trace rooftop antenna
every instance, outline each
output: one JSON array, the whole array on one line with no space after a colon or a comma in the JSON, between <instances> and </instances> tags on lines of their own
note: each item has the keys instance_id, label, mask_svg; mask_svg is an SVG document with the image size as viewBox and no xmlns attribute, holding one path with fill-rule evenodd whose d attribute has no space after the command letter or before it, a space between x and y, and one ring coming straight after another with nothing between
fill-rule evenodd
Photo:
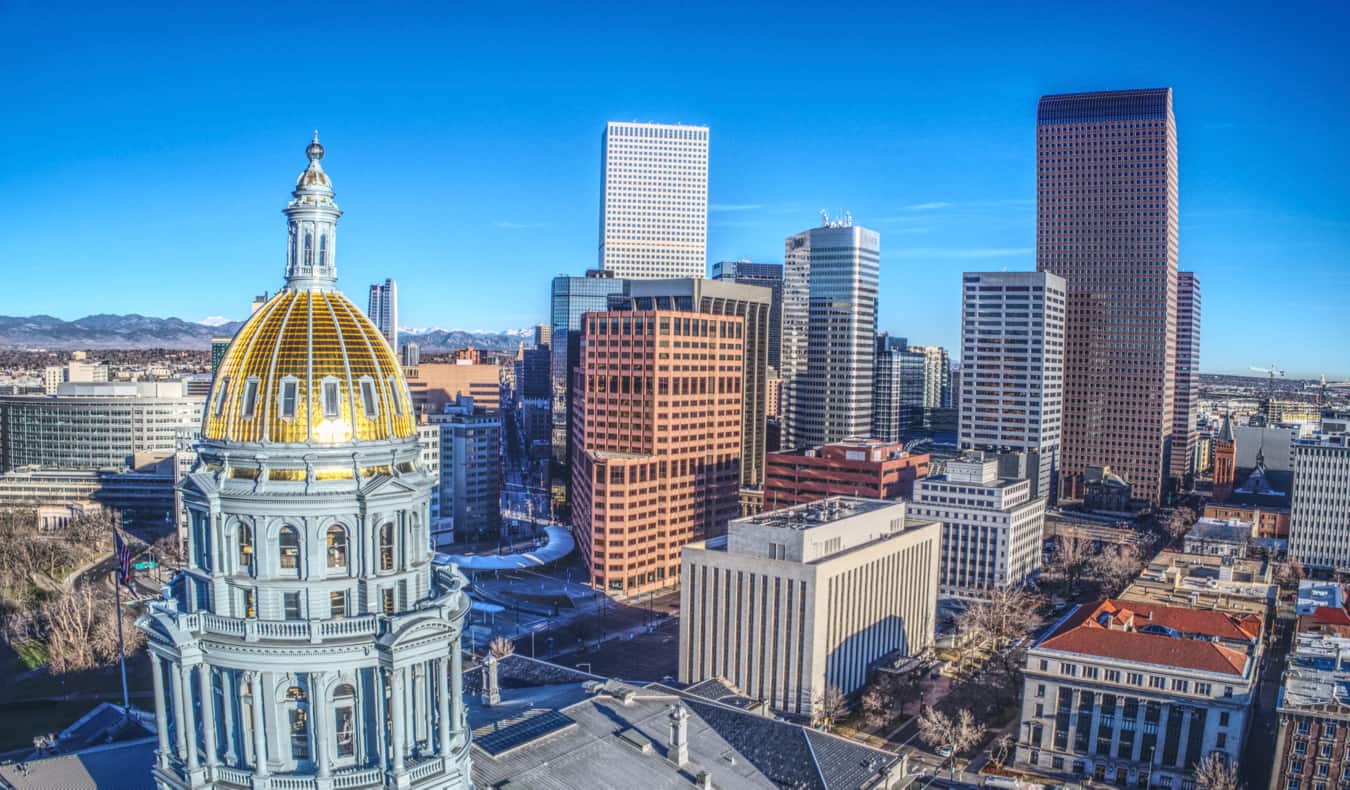
<instances>
[{"instance_id":1,"label":"rooftop antenna","mask_svg":"<svg viewBox=\"0 0 1350 790\"><path fill-rule=\"evenodd\" d=\"M829 216L827 210L822 209L820 212L822 220L822 227L828 227L830 223Z\"/></svg>"}]
</instances>

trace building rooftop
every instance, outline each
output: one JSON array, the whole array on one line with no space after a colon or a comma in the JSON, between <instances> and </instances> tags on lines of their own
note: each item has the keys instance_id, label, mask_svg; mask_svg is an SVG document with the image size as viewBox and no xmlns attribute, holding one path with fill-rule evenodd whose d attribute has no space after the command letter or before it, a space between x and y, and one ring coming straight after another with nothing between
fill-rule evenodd
<instances>
[{"instance_id":1,"label":"building rooftop","mask_svg":"<svg viewBox=\"0 0 1350 790\"><path fill-rule=\"evenodd\" d=\"M1287 660L1277 707L1282 710L1312 708L1321 713L1337 714L1344 719L1350 719L1350 635L1305 628L1307 616L1300 617L1299 631L1295 635L1293 649ZM1344 616L1344 610L1327 610L1338 611Z\"/></svg>"},{"instance_id":2,"label":"building rooftop","mask_svg":"<svg viewBox=\"0 0 1350 790\"><path fill-rule=\"evenodd\" d=\"M1157 605L1215 609L1232 614L1268 615L1276 597L1277 587L1272 581L1270 563L1264 560L1243 560L1207 555L1164 551L1157 555L1120 596L1121 600Z\"/></svg>"},{"instance_id":3,"label":"building rooftop","mask_svg":"<svg viewBox=\"0 0 1350 790\"><path fill-rule=\"evenodd\" d=\"M1296 601L1296 610L1298 615L1311 614L1318 608L1323 607L1344 608L1346 600L1344 589L1340 583L1332 581L1321 581L1306 579L1299 582Z\"/></svg>"},{"instance_id":4,"label":"building rooftop","mask_svg":"<svg viewBox=\"0 0 1350 790\"><path fill-rule=\"evenodd\" d=\"M1254 614L1239 616L1216 611L1166 606L1128 600L1106 599L1100 602L1079 605L1048 630L1035 644L1035 648L1082 654L1105 658L1245 677L1251 667L1251 652L1258 647L1264 619Z\"/></svg>"},{"instance_id":5,"label":"building rooftop","mask_svg":"<svg viewBox=\"0 0 1350 790\"><path fill-rule=\"evenodd\" d=\"M688 788L706 773L714 787L730 790L783 787L834 790L881 787L899 762L896 755L707 698L719 691L704 684L684 690L660 684L628 684L513 654L497 662L501 704L484 706L481 701L483 669L469 669L464 676L469 723L474 732L473 773L478 787L591 788L598 790ZM671 717L678 707L687 712L688 760L682 767L671 761Z\"/></svg>"},{"instance_id":6,"label":"building rooftop","mask_svg":"<svg viewBox=\"0 0 1350 790\"><path fill-rule=\"evenodd\" d=\"M1199 518L1185 536L1185 540L1197 540L1236 543L1246 543L1251 535L1252 525L1239 519Z\"/></svg>"},{"instance_id":7,"label":"building rooftop","mask_svg":"<svg viewBox=\"0 0 1350 790\"><path fill-rule=\"evenodd\" d=\"M838 522L846 519L897 505L896 501L840 496L834 496L814 502L788 507L738 519L732 523L738 523L798 530L806 530Z\"/></svg>"}]
</instances>

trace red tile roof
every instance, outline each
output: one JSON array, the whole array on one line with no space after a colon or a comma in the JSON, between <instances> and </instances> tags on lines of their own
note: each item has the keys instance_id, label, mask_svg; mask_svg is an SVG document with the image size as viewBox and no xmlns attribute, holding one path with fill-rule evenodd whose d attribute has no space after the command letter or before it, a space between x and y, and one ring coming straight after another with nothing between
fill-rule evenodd
<instances>
[{"instance_id":1,"label":"red tile roof","mask_svg":"<svg viewBox=\"0 0 1350 790\"><path fill-rule=\"evenodd\" d=\"M1107 599L1095 604L1082 604L1038 643L1038 647L1142 663L1150 663L1224 674L1243 675L1249 660L1245 649L1204 639L1210 637L1231 643L1250 644L1258 641L1262 628L1262 619L1254 615L1236 616L1210 610L1200 610ZM1147 625L1161 626L1182 633L1182 637L1139 632Z\"/></svg>"}]
</instances>

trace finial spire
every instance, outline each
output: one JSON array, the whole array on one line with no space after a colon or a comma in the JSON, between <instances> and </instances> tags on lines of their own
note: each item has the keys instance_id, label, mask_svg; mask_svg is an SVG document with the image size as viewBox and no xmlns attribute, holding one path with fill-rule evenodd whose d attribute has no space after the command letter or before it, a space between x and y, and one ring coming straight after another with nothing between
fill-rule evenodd
<instances>
[{"instance_id":1,"label":"finial spire","mask_svg":"<svg viewBox=\"0 0 1350 790\"><path fill-rule=\"evenodd\" d=\"M308 166L299 176L290 202L285 210L289 228L286 274L287 289L323 289L336 287L335 244L336 223L342 213L333 200L332 184L320 163L325 151L315 129L312 141L307 147Z\"/></svg>"},{"instance_id":2,"label":"finial spire","mask_svg":"<svg viewBox=\"0 0 1350 790\"><path fill-rule=\"evenodd\" d=\"M321 160L325 152L323 147L320 143L318 130L316 129L313 134L312 143L306 148L306 154L311 161Z\"/></svg>"}]
</instances>

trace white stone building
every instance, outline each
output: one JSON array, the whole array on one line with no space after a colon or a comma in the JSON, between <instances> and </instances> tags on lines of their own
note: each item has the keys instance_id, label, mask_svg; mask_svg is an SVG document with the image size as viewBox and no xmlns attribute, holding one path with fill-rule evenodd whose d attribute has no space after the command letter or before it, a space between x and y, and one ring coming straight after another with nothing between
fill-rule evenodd
<instances>
[{"instance_id":1,"label":"white stone building","mask_svg":"<svg viewBox=\"0 0 1350 790\"><path fill-rule=\"evenodd\" d=\"M946 462L945 474L920 479L915 482L911 516L940 521L942 525L942 545L940 565L940 590L944 596L979 596L988 594L992 589L1021 584L1040 565L1045 500L1031 498L1031 480L1001 479L998 474L998 461L992 459L974 458Z\"/></svg>"},{"instance_id":2,"label":"white stone building","mask_svg":"<svg viewBox=\"0 0 1350 790\"><path fill-rule=\"evenodd\" d=\"M1121 787L1189 789L1194 765L1216 751L1231 761L1242 758L1262 661L1262 617L1109 599L1075 607L1032 644L1026 655L1021 719L1016 756L1017 767L1037 775Z\"/></svg>"},{"instance_id":3,"label":"white stone building","mask_svg":"<svg viewBox=\"0 0 1350 790\"><path fill-rule=\"evenodd\" d=\"M1290 519L1289 554L1308 567L1344 572L1350 571L1350 433L1323 433L1293 442L1293 486Z\"/></svg>"},{"instance_id":4,"label":"white stone building","mask_svg":"<svg viewBox=\"0 0 1350 790\"><path fill-rule=\"evenodd\" d=\"M709 127L672 124L609 122L603 138L603 189L601 209L599 267L620 278L635 279L690 277L706 278L707 195Z\"/></svg>"},{"instance_id":5,"label":"white stone building","mask_svg":"<svg viewBox=\"0 0 1350 790\"><path fill-rule=\"evenodd\" d=\"M906 503L849 497L831 498L731 521L726 535L684 546L682 557L679 680L690 684L718 677L786 715L815 718L823 692L832 686L849 695L865 685L871 665L884 656L916 654L933 644L937 594L938 524L909 518Z\"/></svg>"}]
</instances>

